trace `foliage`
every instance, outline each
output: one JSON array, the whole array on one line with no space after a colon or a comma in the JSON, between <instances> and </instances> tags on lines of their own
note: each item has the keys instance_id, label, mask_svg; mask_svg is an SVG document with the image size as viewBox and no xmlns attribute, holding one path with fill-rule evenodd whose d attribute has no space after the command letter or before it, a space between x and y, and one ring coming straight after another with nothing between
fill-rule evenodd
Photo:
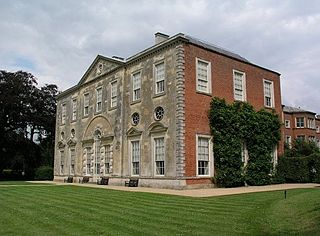
<instances>
[{"instance_id":1,"label":"foliage","mask_svg":"<svg viewBox=\"0 0 320 236\"><path fill-rule=\"evenodd\" d=\"M272 153L274 148L280 139L280 128L281 124L277 115L273 113L263 110L255 111L253 107L247 103L241 102L235 102L228 105L224 99L214 98L211 103L209 114L209 119L211 131L214 138L214 149L215 159L216 181L218 186L231 187L244 185L245 182L251 185L260 185L269 184L271 181L270 173L272 169ZM249 159L245 168L242 161L242 153L244 145L248 148Z\"/></svg>"},{"instance_id":2,"label":"foliage","mask_svg":"<svg viewBox=\"0 0 320 236\"><path fill-rule=\"evenodd\" d=\"M284 155L287 157L303 157L308 156L314 153L320 153L320 151L317 145L314 141L304 140L295 139L292 143L290 148L287 143L286 145L285 143L285 150Z\"/></svg>"},{"instance_id":3,"label":"foliage","mask_svg":"<svg viewBox=\"0 0 320 236\"><path fill-rule=\"evenodd\" d=\"M284 191L278 191L203 198L185 197L160 194L135 192L116 191L108 189L103 189L74 186L59 186L55 185L41 186L35 184L31 186L10 186L2 187L0 181L0 209L1 213L0 230L0 235L128 235L318 235L320 231L319 219L320 215L319 207L320 189L300 189L287 191L287 199L284 199Z\"/></svg>"},{"instance_id":4,"label":"foliage","mask_svg":"<svg viewBox=\"0 0 320 236\"><path fill-rule=\"evenodd\" d=\"M314 153L309 156L301 157L288 157L282 156L279 160L276 173L276 178L278 182L297 183L304 183L313 182L320 183L320 153Z\"/></svg>"},{"instance_id":5,"label":"foliage","mask_svg":"<svg viewBox=\"0 0 320 236\"><path fill-rule=\"evenodd\" d=\"M55 122L57 85L46 85L40 88L37 87L36 78L30 73L21 71L15 72L0 71L0 176L3 169L10 169L16 172L25 173L24 178L32 178L34 174L35 168L43 164L52 164L53 154Z\"/></svg>"},{"instance_id":6,"label":"foliage","mask_svg":"<svg viewBox=\"0 0 320 236\"><path fill-rule=\"evenodd\" d=\"M51 166L40 166L35 172L35 179L40 180L52 180L53 178L53 167Z\"/></svg>"}]
</instances>

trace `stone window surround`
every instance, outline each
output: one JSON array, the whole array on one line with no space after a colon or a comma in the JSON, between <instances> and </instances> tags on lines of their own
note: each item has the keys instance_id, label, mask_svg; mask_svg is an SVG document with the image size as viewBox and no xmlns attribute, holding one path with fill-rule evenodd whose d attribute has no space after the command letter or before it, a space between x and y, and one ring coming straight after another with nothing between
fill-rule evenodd
<instances>
[{"instance_id":1,"label":"stone window surround","mask_svg":"<svg viewBox=\"0 0 320 236\"><path fill-rule=\"evenodd\" d=\"M129 143L129 161L130 162L129 165L130 168L129 169L130 176L140 176L141 172L141 152L142 154L141 146L142 148L141 141L141 134L140 136L136 136L128 139ZM137 175L133 174L133 159L132 146L132 142L136 142L137 140L139 143L139 174Z\"/></svg>"},{"instance_id":2,"label":"stone window surround","mask_svg":"<svg viewBox=\"0 0 320 236\"><path fill-rule=\"evenodd\" d=\"M151 148L152 152L153 166L153 175L157 177L164 177L166 173L166 159L165 161L166 153L166 144L165 133L161 132L162 133L155 133L151 134ZM158 138L163 138L164 142L164 160L164 173L163 175L157 174L157 169L155 157L156 153L155 146L155 139L160 139Z\"/></svg>"}]
</instances>

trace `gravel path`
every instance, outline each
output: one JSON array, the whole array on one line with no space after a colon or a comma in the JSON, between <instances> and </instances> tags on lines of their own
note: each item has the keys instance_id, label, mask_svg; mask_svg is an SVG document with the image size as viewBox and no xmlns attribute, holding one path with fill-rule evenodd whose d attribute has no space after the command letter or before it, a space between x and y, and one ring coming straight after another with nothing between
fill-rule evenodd
<instances>
[{"instance_id":1,"label":"gravel path","mask_svg":"<svg viewBox=\"0 0 320 236\"><path fill-rule=\"evenodd\" d=\"M97 185L92 183L86 184L71 183L73 184L49 181L28 181L34 183L49 183L57 185L67 185L82 186L96 188L100 188L116 190L124 191L139 192L155 193L164 194L184 196L193 197L204 197L221 196L246 193L259 192L294 189L303 188L320 188L320 184L307 183L305 184L282 184L262 186L254 186L231 188L219 188L197 189L178 190L168 189L163 189L143 187L130 187L107 185Z\"/></svg>"}]
</instances>

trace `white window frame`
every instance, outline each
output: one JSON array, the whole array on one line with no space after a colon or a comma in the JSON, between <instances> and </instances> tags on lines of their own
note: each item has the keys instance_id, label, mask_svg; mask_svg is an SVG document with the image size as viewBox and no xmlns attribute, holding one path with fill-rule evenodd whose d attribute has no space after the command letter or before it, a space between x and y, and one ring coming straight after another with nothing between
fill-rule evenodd
<instances>
[{"instance_id":1,"label":"white window frame","mask_svg":"<svg viewBox=\"0 0 320 236\"><path fill-rule=\"evenodd\" d=\"M316 133L320 133L320 126L316 126Z\"/></svg>"},{"instance_id":2,"label":"white window frame","mask_svg":"<svg viewBox=\"0 0 320 236\"><path fill-rule=\"evenodd\" d=\"M247 98L246 95L246 73L238 70L233 69L233 88L234 100L236 101L240 101L245 102ZM240 99L236 98L236 94L235 81L235 75L236 73L241 74L242 74L242 86L241 84L242 88L242 99Z\"/></svg>"},{"instance_id":3,"label":"white window frame","mask_svg":"<svg viewBox=\"0 0 320 236\"><path fill-rule=\"evenodd\" d=\"M85 166L86 171L86 175L90 175L90 177L93 173L91 172L92 166L91 159L92 161L92 147L86 147L86 168Z\"/></svg>"},{"instance_id":4,"label":"white window frame","mask_svg":"<svg viewBox=\"0 0 320 236\"><path fill-rule=\"evenodd\" d=\"M74 122L77 118L77 99L73 99L72 102L72 119Z\"/></svg>"},{"instance_id":5,"label":"white window frame","mask_svg":"<svg viewBox=\"0 0 320 236\"><path fill-rule=\"evenodd\" d=\"M295 123L296 127L297 128L305 128L305 117L296 117L295 119L296 121L296 125ZM299 118L303 118L303 126L298 127L298 119L301 119Z\"/></svg>"},{"instance_id":6,"label":"white window frame","mask_svg":"<svg viewBox=\"0 0 320 236\"><path fill-rule=\"evenodd\" d=\"M130 170L131 176L140 176L141 172L141 152L142 154L141 149L141 142L140 138L135 138L137 139L130 139L129 142L130 161ZM132 151L133 147L132 143L135 142L139 142L139 163L138 161L139 165L139 174L133 174L133 155Z\"/></svg>"},{"instance_id":7,"label":"white window frame","mask_svg":"<svg viewBox=\"0 0 320 236\"><path fill-rule=\"evenodd\" d=\"M290 120L285 120L285 128L290 128L291 127Z\"/></svg>"},{"instance_id":8,"label":"white window frame","mask_svg":"<svg viewBox=\"0 0 320 236\"><path fill-rule=\"evenodd\" d=\"M201 177L209 177L214 175L214 166L213 149L212 136L208 135L197 134L196 137L196 176ZM199 173L198 167L199 169L198 162L199 164L198 155L198 139L200 138L204 138L208 139L209 143L209 155L208 166L209 170L208 171L208 175L201 175L197 174Z\"/></svg>"},{"instance_id":9,"label":"white window frame","mask_svg":"<svg viewBox=\"0 0 320 236\"><path fill-rule=\"evenodd\" d=\"M166 89L166 65L164 61L162 61L155 64L154 65L154 94L157 95L165 93ZM160 78L159 80L158 73L158 67L161 65L163 65L163 78ZM159 88L163 88L163 90L159 90ZM163 86L160 85L163 84Z\"/></svg>"},{"instance_id":10,"label":"white window frame","mask_svg":"<svg viewBox=\"0 0 320 236\"><path fill-rule=\"evenodd\" d=\"M104 174L106 175L110 175L111 171L110 166L113 152L112 154L112 148L110 144L106 145L105 146L105 153L104 168ZM106 168L106 167L108 163L108 168Z\"/></svg>"},{"instance_id":11,"label":"white window frame","mask_svg":"<svg viewBox=\"0 0 320 236\"><path fill-rule=\"evenodd\" d=\"M270 108L274 108L275 104L274 103L274 85L273 81L264 79L263 82L264 99L264 106ZM266 83L270 84L270 93L271 93L270 95L271 105L267 105L266 93L265 86Z\"/></svg>"},{"instance_id":12,"label":"white window frame","mask_svg":"<svg viewBox=\"0 0 320 236\"><path fill-rule=\"evenodd\" d=\"M60 171L60 175L64 175L65 169L65 151L63 150L58 151L60 152L60 165L59 169Z\"/></svg>"},{"instance_id":13,"label":"white window frame","mask_svg":"<svg viewBox=\"0 0 320 236\"><path fill-rule=\"evenodd\" d=\"M85 93L83 96L83 102L84 100L83 105L84 103L83 108L83 114L84 116L88 116L89 115L89 111L90 105L89 107L90 101L90 95L89 93Z\"/></svg>"},{"instance_id":14,"label":"white window frame","mask_svg":"<svg viewBox=\"0 0 320 236\"><path fill-rule=\"evenodd\" d=\"M203 60L199 58L196 58L196 90L197 92L211 94L211 83L212 85L211 76L211 62ZM198 84L199 86L199 81L200 79L198 77L199 68L198 65L199 62L206 63L207 65L207 85L206 90L203 90L199 89Z\"/></svg>"},{"instance_id":15,"label":"white window frame","mask_svg":"<svg viewBox=\"0 0 320 236\"><path fill-rule=\"evenodd\" d=\"M101 112L102 110L102 87L98 87L97 89L96 87L96 112Z\"/></svg>"},{"instance_id":16,"label":"white window frame","mask_svg":"<svg viewBox=\"0 0 320 236\"><path fill-rule=\"evenodd\" d=\"M141 99L141 82L142 84L141 75L141 71L137 71L137 72L132 73L131 78L131 86L132 98L132 102L140 101ZM137 82L135 82L135 79L137 79Z\"/></svg>"},{"instance_id":17,"label":"white window frame","mask_svg":"<svg viewBox=\"0 0 320 236\"><path fill-rule=\"evenodd\" d=\"M315 129L315 119L313 118L307 118L308 128L313 129Z\"/></svg>"},{"instance_id":18,"label":"white window frame","mask_svg":"<svg viewBox=\"0 0 320 236\"><path fill-rule=\"evenodd\" d=\"M154 176L165 176L166 174L166 159L165 161L166 155L166 140L164 135L163 134L161 135L152 135L152 153L154 166L153 170L154 172ZM155 140L158 139L163 139L164 151L163 149L164 160L163 158L164 169L164 173L162 174L157 174L156 155L156 145Z\"/></svg>"},{"instance_id":19,"label":"white window frame","mask_svg":"<svg viewBox=\"0 0 320 236\"><path fill-rule=\"evenodd\" d=\"M118 94L118 85L117 80L115 80L110 82L111 91L110 96L110 107L113 108L117 106Z\"/></svg>"},{"instance_id":20,"label":"white window frame","mask_svg":"<svg viewBox=\"0 0 320 236\"><path fill-rule=\"evenodd\" d=\"M66 103L63 103L61 106L61 123L62 125L66 124L66 114L67 110L66 107Z\"/></svg>"}]
</instances>

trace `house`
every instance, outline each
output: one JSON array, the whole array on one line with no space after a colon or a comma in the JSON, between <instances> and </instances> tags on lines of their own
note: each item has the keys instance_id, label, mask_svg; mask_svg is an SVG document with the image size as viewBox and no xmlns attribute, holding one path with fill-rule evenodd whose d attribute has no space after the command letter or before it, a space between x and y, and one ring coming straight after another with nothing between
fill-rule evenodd
<instances>
[{"instance_id":1,"label":"house","mask_svg":"<svg viewBox=\"0 0 320 236\"><path fill-rule=\"evenodd\" d=\"M307 140L314 141L320 148L320 116L313 112L309 111L299 108L287 106L283 105L283 115L285 128L284 135L284 139L286 143L290 146L295 139L302 140Z\"/></svg>"},{"instance_id":2,"label":"house","mask_svg":"<svg viewBox=\"0 0 320 236\"><path fill-rule=\"evenodd\" d=\"M247 101L257 110L262 108L282 114L280 83L280 74L255 64L237 54L181 33L171 36L156 32L154 45L126 59L115 57L110 58L98 55L80 80L78 84L59 95L57 104L56 139L54 177L55 181L62 181L67 175L73 175L75 179L90 175L94 181L101 176L110 176L109 184L122 185L129 177L138 177L140 186L181 189L211 186L214 173L214 156L212 150L212 139L207 115L211 100L214 96L226 99L227 102L240 101ZM283 153L283 142L278 147L278 153Z\"/></svg>"}]
</instances>

